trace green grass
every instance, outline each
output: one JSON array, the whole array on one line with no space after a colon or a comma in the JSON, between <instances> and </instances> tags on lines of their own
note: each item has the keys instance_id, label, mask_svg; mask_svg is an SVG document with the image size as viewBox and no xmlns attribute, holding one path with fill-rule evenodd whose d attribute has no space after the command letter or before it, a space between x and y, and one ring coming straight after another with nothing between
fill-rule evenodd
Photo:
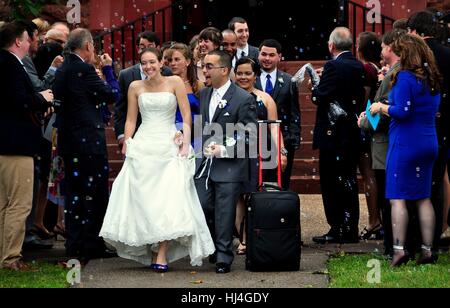
<instances>
[{"instance_id":1,"label":"green grass","mask_svg":"<svg viewBox=\"0 0 450 308\"><path fill-rule=\"evenodd\" d=\"M432 265L418 266L412 261L405 266L391 270L389 261L379 255L348 255L342 254L331 259L328 264L328 269L331 280L330 285L331 288L450 288L450 255L447 253L440 256L438 264ZM374 259L380 261L381 268L380 283L369 283L367 278L368 274L374 267L368 268L368 262Z\"/></svg>"},{"instance_id":2,"label":"green grass","mask_svg":"<svg viewBox=\"0 0 450 308\"><path fill-rule=\"evenodd\" d=\"M66 280L66 277L68 270L56 265L45 263L36 263L31 265L31 270L26 272L17 272L0 268L0 288L66 288L69 286Z\"/></svg>"}]
</instances>

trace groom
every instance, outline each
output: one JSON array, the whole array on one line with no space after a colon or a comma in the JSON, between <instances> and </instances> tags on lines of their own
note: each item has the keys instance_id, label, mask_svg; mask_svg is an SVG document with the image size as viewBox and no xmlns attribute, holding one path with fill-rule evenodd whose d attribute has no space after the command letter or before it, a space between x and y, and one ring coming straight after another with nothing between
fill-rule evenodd
<instances>
[{"instance_id":1,"label":"groom","mask_svg":"<svg viewBox=\"0 0 450 308\"><path fill-rule=\"evenodd\" d=\"M230 272L232 263L234 259L233 248L233 234L236 210L236 206L243 182L248 181L249 169L247 147L256 137L256 100L248 93L230 82L230 76L232 61L230 55L223 51L212 51L204 58L203 72L207 82L212 87L203 89L200 95L203 135L204 156L197 160L195 180L197 190L216 248L216 273L223 274Z\"/></svg>"}]
</instances>

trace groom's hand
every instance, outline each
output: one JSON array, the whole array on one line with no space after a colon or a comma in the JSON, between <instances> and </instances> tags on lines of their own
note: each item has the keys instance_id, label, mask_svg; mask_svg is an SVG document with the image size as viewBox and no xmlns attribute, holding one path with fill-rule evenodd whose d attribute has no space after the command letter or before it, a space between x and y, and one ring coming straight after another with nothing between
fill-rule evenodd
<instances>
[{"instance_id":1,"label":"groom's hand","mask_svg":"<svg viewBox=\"0 0 450 308\"><path fill-rule=\"evenodd\" d=\"M205 152L204 153L206 157L212 157L221 158L222 156L222 147L219 145L210 145L210 146L205 148Z\"/></svg>"}]
</instances>

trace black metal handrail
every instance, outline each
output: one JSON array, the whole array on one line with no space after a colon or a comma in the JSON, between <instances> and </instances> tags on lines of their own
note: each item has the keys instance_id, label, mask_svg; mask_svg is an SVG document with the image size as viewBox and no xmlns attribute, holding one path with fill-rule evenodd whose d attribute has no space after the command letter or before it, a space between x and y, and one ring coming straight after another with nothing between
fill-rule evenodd
<instances>
[{"instance_id":1,"label":"black metal handrail","mask_svg":"<svg viewBox=\"0 0 450 308\"><path fill-rule=\"evenodd\" d=\"M367 13L371 11L371 8L366 7L358 3L356 3L350 0L339 0L340 11L339 22L340 24L352 29L354 43L356 40L358 34L356 30L358 25L357 21L357 17L358 9L362 14L362 32L369 31L376 32L377 27L377 23L372 23L371 26L367 26L367 21L366 19ZM391 29L395 21L396 20L392 18L382 14L380 14L381 22L381 34L384 34L387 30ZM352 25L350 25L350 21L349 14L350 10L352 13ZM388 29L388 25L390 28Z\"/></svg>"},{"instance_id":2,"label":"black metal handrail","mask_svg":"<svg viewBox=\"0 0 450 308\"><path fill-rule=\"evenodd\" d=\"M122 68L126 67L127 60L130 59L131 64L135 64L136 60L136 34L148 30L158 33L161 32L161 38L164 43L167 39L171 39L172 33L167 36L166 29L166 22L168 13L173 13L173 8L181 5L182 1L178 0L171 4L162 8L160 8L133 21L126 23L119 27L114 27L112 28L97 34L94 39L98 48L103 52L110 50L111 56L114 61L121 62ZM128 46L126 39L126 32L131 31L131 57L127 58L126 46ZM121 39L120 49L115 48L116 38L119 34ZM111 43L109 47L110 49L105 50L105 43L109 37ZM120 57L115 58L119 53ZM161 15L161 19L157 17Z\"/></svg>"}]
</instances>

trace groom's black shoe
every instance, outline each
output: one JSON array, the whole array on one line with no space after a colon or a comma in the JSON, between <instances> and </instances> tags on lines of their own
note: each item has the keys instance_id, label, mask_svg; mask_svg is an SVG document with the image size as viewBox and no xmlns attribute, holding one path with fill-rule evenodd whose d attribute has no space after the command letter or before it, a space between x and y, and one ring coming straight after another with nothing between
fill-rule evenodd
<instances>
[{"instance_id":1,"label":"groom's black shoe","mask_svg":"<svg viewBox=\"0 0 450 308\"><path fill-rule=\"evenodd\" d=\"M217 256L215 252L212 256L211 254L209 258L209 263L212 264L218 263L217 262Z\"/></svg>"},{"instance_id":2,"label":"groom's black shoe","mask_svg":"<svg viewBox=\"0 0 450 308\"><path fill-rule=\"evenodd\" d=\"M106 248L104 250L89 256L89 259L102 259L117 258L118 256L116 252L112 250Z\"/></svg>"},{"instance_id":3,"label":"groom's black shoe","mask_svg":"<svg viewBox=\"0 0 450 308\"><path fill-rule=\"evenodd\" d=\"M313 237L313 241L318 244L335 243L339 243L340 241L340 237L338 234L334 234L330 232L326 234L325 235Z\"/></svg>"},{"instance_id":4,"label":"groom's black shoe","mask_svg":"<svg viewBox=\"0 0 450 308\"><path fill-rule=\"evenodd\" d=\"M216 266L216 273L219 274L226 274L230 272L231 270L231 266L229 264L223 263L217 263Z\"/></svg>"}]
</instances>

